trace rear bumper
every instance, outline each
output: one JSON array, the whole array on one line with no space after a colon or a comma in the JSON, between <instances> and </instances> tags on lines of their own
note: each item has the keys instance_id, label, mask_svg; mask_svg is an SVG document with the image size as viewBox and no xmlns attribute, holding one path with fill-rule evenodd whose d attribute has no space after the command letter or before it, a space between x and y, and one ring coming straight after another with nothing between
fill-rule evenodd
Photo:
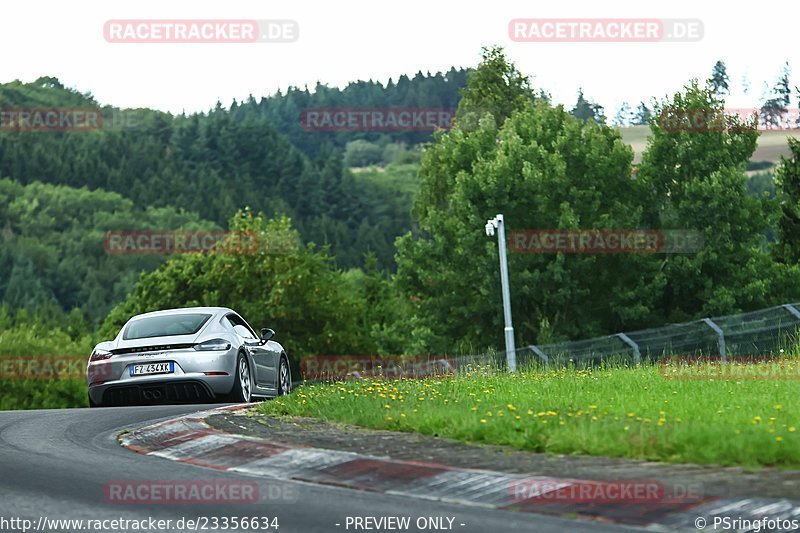
<instances>
[{"instance_id":1,"label":"rear bumper","mask_svg":"<svg viewBox=\"0 0 800 533\"><path fill-rule=\"evenodd\" d=\"M103 389L102 394L94 393L93 400L101 405L109 406L168 404L193 403L206 403L214 401L219 396L203 381L188 379L183 380L108 386ZM95 399L95 395L101 397L99 402Z\"/></svg>"},{"instance_id":2,"label":"rear bumper","mask_svg":"<svg viewBox=\"0 0 800 533\"><path fill-rule=\"evenodd\" d=\"M199 352L189 349L156 354L114 356L107 360L88 363L87 376L88 391L92 401L99 405L136 405L166 403L189 403L215 400L227 394L232 390L236 376L236 362L238 353L235 349L217 352ZM157 362L174 362L174 373L139 376L130 376L130 366L134 364L156 363ZM217 375L206 375L211 372Z\"/></svg>"}]
</instances>

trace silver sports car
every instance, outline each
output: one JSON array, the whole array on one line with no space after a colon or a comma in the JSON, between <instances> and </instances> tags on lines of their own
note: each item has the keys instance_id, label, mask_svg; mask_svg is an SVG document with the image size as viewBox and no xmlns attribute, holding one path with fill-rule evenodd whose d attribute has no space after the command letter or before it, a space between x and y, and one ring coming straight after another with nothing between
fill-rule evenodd
<instances>
[{"instance_id":1,"label":"silver sports car","mask_svg":"<svg viewBox=\"0 0 800 533\"><path fill-rule=\"evenodd\" d=\"M100 342L94 349L87 364L87 381L90 406L129 405L223 401L243 403L259 398L273 397L289 393L292 387L292 376L289 358L281 345L271 340L275 333L270 329L261 329L260 338L241 316L231 309L212 307L196 307L160 311L135 316L126 323L113 341Z\"/></svg>"}]
</instances>

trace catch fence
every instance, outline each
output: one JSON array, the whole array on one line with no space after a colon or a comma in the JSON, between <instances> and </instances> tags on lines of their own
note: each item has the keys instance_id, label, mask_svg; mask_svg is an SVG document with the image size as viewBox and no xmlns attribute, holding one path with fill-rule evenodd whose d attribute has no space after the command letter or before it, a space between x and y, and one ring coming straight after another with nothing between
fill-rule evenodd
<instances>
[{"instance_id":1,"label":"catch fence","mask_svg":"<svg viewBox=\"0 0 800 533\"><path fill-rule=\"evenodd\" d=\"M745 313L705 318L689 322L635 331L623 332L589 339L538 345L531 345L517 349L517 359L520 365L569 366L591 366L606 361L613 361L634 364L648 362L656 362L663 357L678 356L717 358L723 362L736 358L779 355L794 345L800 325L800 303L792 303Z\"/></svg>"}]
</instances>

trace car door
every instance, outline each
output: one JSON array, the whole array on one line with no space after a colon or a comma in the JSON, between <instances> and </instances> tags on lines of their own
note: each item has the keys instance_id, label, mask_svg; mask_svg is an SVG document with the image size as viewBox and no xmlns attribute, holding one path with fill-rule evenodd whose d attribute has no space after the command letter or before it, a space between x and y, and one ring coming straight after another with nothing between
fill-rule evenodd
<instances>
[{"instance_id":1,"label":"car door","mask_svg":"<svg viewBox=\"0 0 800 533\"><path fill-rule=\"evenodd\" d=\"M250 356L254 368L251 369L254 377L255 385L257 389L274 389L277 373L277 364L274 360L274 355L267 345L263 344L260 339L246 322L242 318L232 313L228 318L233 327L235 333L242 338L245 349Z\"/></svg>"}]
</instances>

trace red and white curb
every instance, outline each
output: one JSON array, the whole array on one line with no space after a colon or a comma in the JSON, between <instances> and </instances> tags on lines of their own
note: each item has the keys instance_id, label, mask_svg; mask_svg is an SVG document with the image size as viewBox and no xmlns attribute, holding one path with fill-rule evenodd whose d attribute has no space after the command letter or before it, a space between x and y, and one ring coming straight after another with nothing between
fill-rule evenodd
<instances>
[{"instance_id":1,"label":"red and white curb","mask_svg":"<svg viewBox=\"0 0 800 533\"><path fill-rule=\"evenodd\" d=\"M141 428L118 436L120 444L140 453L209 468L277 479L302 481L375 492L489 508L558 515L570 515L644 527L656 531L695 530L696 519L704 518L710 526L716 516L732 516L755 519L767 515L773 518L800 519L800 504L786 500L750 499L741 500L706 498L667 498L657 501L634 502L546 501L546 493L527 500L516 495L514 487L521 483L556 490L571 486L592 486L600 490L612 483L607 482L523 475L452 467L431 463L394 460L348 452L277 443L258 438L231 434L210 427L203 419L226 410L240 410L249 406L236 405L196 413Z\"/></svg>"}]
</instances>

